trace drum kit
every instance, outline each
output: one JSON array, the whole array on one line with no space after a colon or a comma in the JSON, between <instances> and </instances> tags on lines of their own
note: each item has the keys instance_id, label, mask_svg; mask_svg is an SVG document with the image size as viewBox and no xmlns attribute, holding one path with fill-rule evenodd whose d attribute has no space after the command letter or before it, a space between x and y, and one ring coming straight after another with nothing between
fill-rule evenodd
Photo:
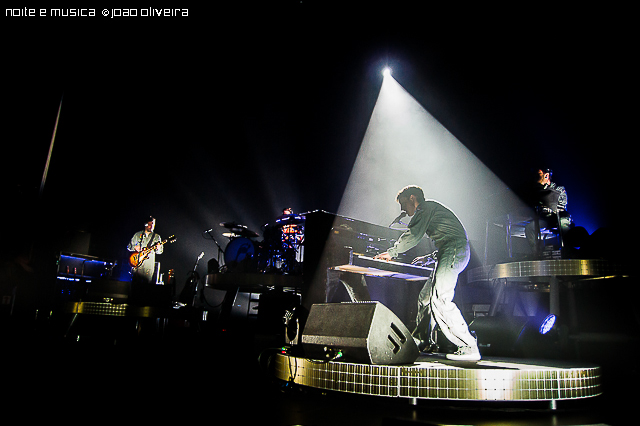
<instances>
[{"instance_id":1,"label":"drum kit","mask_svg":"<svg viewBox=\"0 0 640 426\"><path fill-rule=\"evenodd\" d=\"M287 214L277 218L274 224L263 224L264 240L257 241L259 234L249 229L244 225L233 222L223 222L219 224L227 230L222 235L230 240L224 251L224 269L228 272L245 272L268 273L295 274L301 273L303 255L304 233L304 216L293 214Z\"/></svg>"}]
</instances>

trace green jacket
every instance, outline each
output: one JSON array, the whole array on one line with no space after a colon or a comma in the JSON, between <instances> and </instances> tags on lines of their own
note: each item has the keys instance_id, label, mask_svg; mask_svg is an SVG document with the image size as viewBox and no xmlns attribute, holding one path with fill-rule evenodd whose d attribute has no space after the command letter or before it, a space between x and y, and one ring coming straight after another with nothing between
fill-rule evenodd
<instances>
[{"instance_id":1,"label":"green jacket","mask_svg":"<svg viewBox=\"0 0 640 426\"><path fill-rule=\"evenodd\" d=\"M466 231L463 225L456 215L447 207L435 200L426 200L419 204L419 205L408 226L409 229L403 233L393 246L387 252L393 257L397 257L399 253L402 253L412 248L418 244L425 234L432 239L436 247L441 251L450 246L454 247L453 248L468 244L468 239Z\"/></svg>"}]
</instances>

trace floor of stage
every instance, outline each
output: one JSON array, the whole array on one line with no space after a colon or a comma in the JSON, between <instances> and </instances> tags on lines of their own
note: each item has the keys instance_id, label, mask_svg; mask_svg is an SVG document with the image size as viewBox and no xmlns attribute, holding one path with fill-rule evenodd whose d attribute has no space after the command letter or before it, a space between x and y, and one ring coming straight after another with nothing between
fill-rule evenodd
<instances>
[{"instance_id":1,"label":"floor of stage","mask_svg":"<svg viewBox=\"0 0 640 426\"><path fill-rule=\"evenodd\" d=\"M569 425L619 424L626 421L638 399L638 362L632 358L612 358L601 364L603 395L580 400L558 401L556 410L550 410L548 402L500 402L429 400L420 399L413 406L410 399L340 393L287 384L275 379L263 369L271 352L263 350L276 345L271 336L257 336L250 333L218 333L206 336L187 330L159 340L154 337L117 344L102 340L66 341L34 336L25 341L13 339L5 343L3 373L3 406L7 415L13 411L32 420L101 421L129 419L146 422L220 421L226 424L333 425L486 424Z\"/></svg>"}]
</instances>

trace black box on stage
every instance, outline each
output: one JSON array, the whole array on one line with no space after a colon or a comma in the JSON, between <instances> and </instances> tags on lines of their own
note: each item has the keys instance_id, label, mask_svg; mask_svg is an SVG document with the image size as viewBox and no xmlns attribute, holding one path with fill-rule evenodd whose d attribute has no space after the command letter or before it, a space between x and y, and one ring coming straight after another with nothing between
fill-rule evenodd
<instances>
[{"instance_id":1,"label":"black box on stage","mask_svg":"<svg viewBox=\"0 0 640 426\"><path fill-rule=\"evenodd\" d=\"M302 344L306 357L324 360L335 359L360 363L386 365L414 363L420 353L416 344L407 328L395 314L379 302L341 303L315 304L311 306L302 337Z\"/></svg>"},{"instance_id":2,"label":"black box on stage","mask_svg":"<svg viewBox=\"0 0 640 426\"><path fill-rule=\"evenodd\" d=\"M83 301L116 303L127 303L130 295L131 287L131 283L108 279L98 279L86 284L86 293L82 298Z\"/></svg>"}]
</instances>

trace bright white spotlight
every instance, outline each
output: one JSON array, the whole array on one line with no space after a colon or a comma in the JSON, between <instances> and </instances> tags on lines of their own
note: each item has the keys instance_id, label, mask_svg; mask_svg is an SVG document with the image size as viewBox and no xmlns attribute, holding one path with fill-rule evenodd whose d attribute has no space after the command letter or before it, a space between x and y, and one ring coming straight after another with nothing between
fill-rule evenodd
<instances>
[{"instance_id":1,"label":"bright white spotlight","mask_svg":"<svg viewBox=\"0 0 640 426\"><path fill-rule=\"evenodd\" d=\"M386 225L398 214L398 205L395 201L398 190L407 185L413 184L421 186L428 198L437 200L453 210L465 226L469 239L478 244L485 243L487 214L500 208L492 195L506 191L506 185L449 132L412 96L392 77L384 79L337 214L367 222Z\"/></svg>"},{"instance_id":2,"label":"bright white spotlight","mask_svg":"<svg viewBox=\"0 0 640 426\"><path fill-rule=\"evenodd\" d=\"M389 77L391 74L391 69L389 67L385 67L383 70L383 76L385 77Z\"/></svg>"}]
</instances>

